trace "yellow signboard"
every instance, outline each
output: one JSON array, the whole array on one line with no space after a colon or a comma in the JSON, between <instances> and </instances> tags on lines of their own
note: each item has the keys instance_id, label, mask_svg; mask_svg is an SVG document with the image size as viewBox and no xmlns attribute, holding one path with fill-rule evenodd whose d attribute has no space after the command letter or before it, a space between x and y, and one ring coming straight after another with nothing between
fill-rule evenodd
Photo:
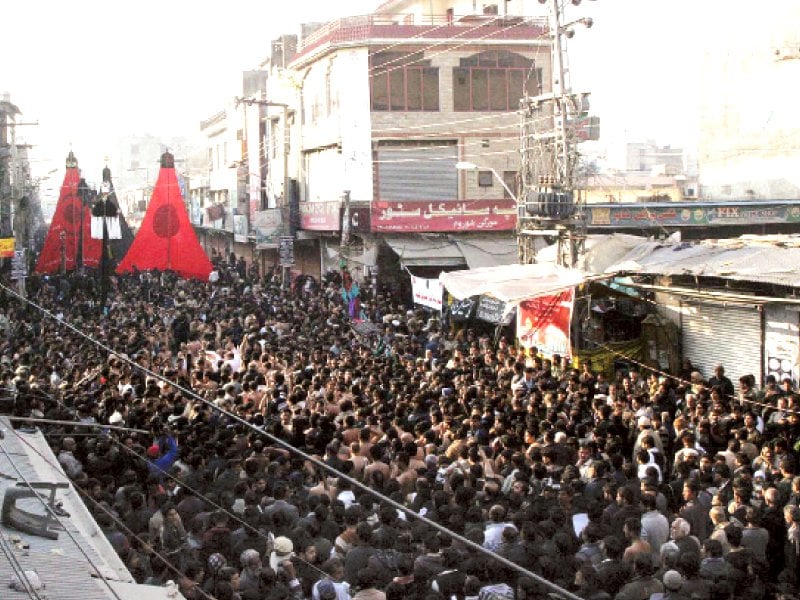
<instances>
[{"instance_id":1,"label":"yellow signboard","mask_svg":"<svg viewBox=\"0 0 800 600\"><path fill-rule=\"evenodd\" d=\"M14 254L15 246L15 239L12 237L8 238L0 238L0 258L13 258Z\"/></svg>"}]
</instances>

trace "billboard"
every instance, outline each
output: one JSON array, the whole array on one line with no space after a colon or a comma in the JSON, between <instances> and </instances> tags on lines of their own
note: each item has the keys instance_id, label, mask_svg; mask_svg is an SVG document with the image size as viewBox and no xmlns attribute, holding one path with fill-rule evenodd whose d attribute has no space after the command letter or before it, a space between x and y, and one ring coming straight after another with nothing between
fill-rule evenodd
<instances>
[{"instance_id":1,"label":"billboard","mask_svg":"<svg viewBox=\"0 0 800 600\"><path fill-rule=\"evenodd\" d=\"M371 218L371 228L373 232L425 232L486 231L513 230L516 225L517 210L515 201L510 199L496 200L452 201L438 201L434 202L416 201L397 202L393 201L377 201L373 203Z\"/></svg>"},{"instance_id":2,"label":"billboard","mask_svg":"<svg viewBox=\"0 0 800 600\"><path fill-rule=\"evenodd\" d=\"M538 353L548 358L557 353L561 356L571 356L570 328L574 298L574 287L559 293L540 296L523 301L519 305L517 316L517 336L522 347L529 349L536 347Z\"/></svg>"},{"instance_id":3,"label":"billboard","mask_svg":"<svg viewBox=\"0 0 800 600\"><path fill-rule=\"evenodd\" d=\"M247 215L233 215L234 239L235 242L246 243L248 234L247 219Z\"/></svg>"},{"instance_id":4,"label":"billboard","mask_svg":"<svg viewBox=\"0 0 800 600\"><path fill-rule=\"evenodd\" d=\"M256 211L253 226L256 243L256 249L260 249L277 248L282 230L282 222L281 209L274 209Z\"/></svg>"},{"instance_id":5,"label":"billboard","mask_svg":"<svg viewBox=\"0 0 800 600\"><path fill-rule=\"evenodd\" d=\"M433 279L418 277L412 275L411 278L413 299L414 303L434 309L441 312L443 303L443 284L437 279Z\"/></svg>"}]
</instances>

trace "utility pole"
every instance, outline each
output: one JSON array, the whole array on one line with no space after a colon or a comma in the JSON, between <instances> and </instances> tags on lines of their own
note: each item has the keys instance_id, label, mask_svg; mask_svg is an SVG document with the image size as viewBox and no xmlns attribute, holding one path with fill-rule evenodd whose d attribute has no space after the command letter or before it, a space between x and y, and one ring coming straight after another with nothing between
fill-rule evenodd
<instances>
[{"instance_id":1,"label":"utility pole","mask_svg":"<svg viewBox=\"0 0 800 600\"><path fill-rule=\"evenodd\" d=\"M86 208L89 206L89 188L87 183L84 178L80 178L78 186L78 194L81 200L80 226L77 249L76 250L75 269L82 274L84 270L84 225Z\"/></svg>"},{"instance_id":2,"label":"utility pole","mask_svg":"<svg viewBox=\"0 0 800 600\"><path fill-rule=\"evenodd\" d=\"M290 106L286 103L248 98L235 97L235 103L237 107L241 104L269 107L282 107L283 155L283 182L282 205L280 206L284 235L294 237L294 233L291 221L291 207L289 201L290 180L288 171L289 147L288 110ZM282 284L286 285L290 267L284 266L282 269ZM248 165L248 170L253 171L252 166Z\"/></svg>"},{"instance_id":3,"label":"utility pole","mask_svg":"<svg viewBox=\"0 0 800 600\"><path fill-rule=\"evenodd\" d=\"M580 24L588 28L593 24L591 17L565 23L560 0L538 0L549 5L548 28L551 41L551 58L550 65L551 92L532 96L526 95L521 101L521 176L522 190L518 203L518 245L520 262L525 265L535 262L536 240L545 237L554 237L557 241L557 264L574 268L585 249L586 232L583 200L574 187L574 174L578 159L577 142L588 138L579 131L588 113L588 93L574 93L570 90L566 40L574 36L574 26ZM580 0L572 0L573 5L580 4Z\"/></svg>"}]
</instances>

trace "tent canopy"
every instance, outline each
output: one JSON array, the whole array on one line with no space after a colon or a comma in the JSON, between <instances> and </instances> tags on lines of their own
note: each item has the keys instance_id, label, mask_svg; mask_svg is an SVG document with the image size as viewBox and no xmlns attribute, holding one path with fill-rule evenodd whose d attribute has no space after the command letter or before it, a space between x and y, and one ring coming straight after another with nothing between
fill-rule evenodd
<instances>
[{"instance_id":1,"label":"tent canopy","mask_svg":"<svg viewBox=\"0 0 800 600\"><path fill-rule=\"evenodd\" d=\"M508 265L442 273L439 279L450 294L459 299L480 295L487 295L512 305L526 299L542 295L552 294L580 284L586 281L587 275L581 271L562 267L552 264L531 264L527 265Z\"/></svg>"}]
</instances>

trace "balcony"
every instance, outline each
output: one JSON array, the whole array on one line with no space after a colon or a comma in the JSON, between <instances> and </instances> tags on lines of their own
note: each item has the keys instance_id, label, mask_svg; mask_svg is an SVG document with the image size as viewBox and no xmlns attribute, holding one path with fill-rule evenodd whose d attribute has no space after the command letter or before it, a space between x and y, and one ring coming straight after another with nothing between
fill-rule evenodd
<instances>
[{"instance_id":1,"label":"balcony","mask_svg":"<svg viewBox=\"0 0 800 600\"><path fill-rule=\"evenodd\" d=\"M423 42L449 42L460 44L471 41L527 41L542 39L547 30L547 18L530 18L515 16L500 17L493 15L469 15L453 19L444 15L426 19L426 24L413 23L413 15L398 15L372 14L338 19L327 23L307 36L298 46L298 51L292 62L302 62L317 51L327 47L379 40L419 40Z\"/></svg>"}]
</instances>

